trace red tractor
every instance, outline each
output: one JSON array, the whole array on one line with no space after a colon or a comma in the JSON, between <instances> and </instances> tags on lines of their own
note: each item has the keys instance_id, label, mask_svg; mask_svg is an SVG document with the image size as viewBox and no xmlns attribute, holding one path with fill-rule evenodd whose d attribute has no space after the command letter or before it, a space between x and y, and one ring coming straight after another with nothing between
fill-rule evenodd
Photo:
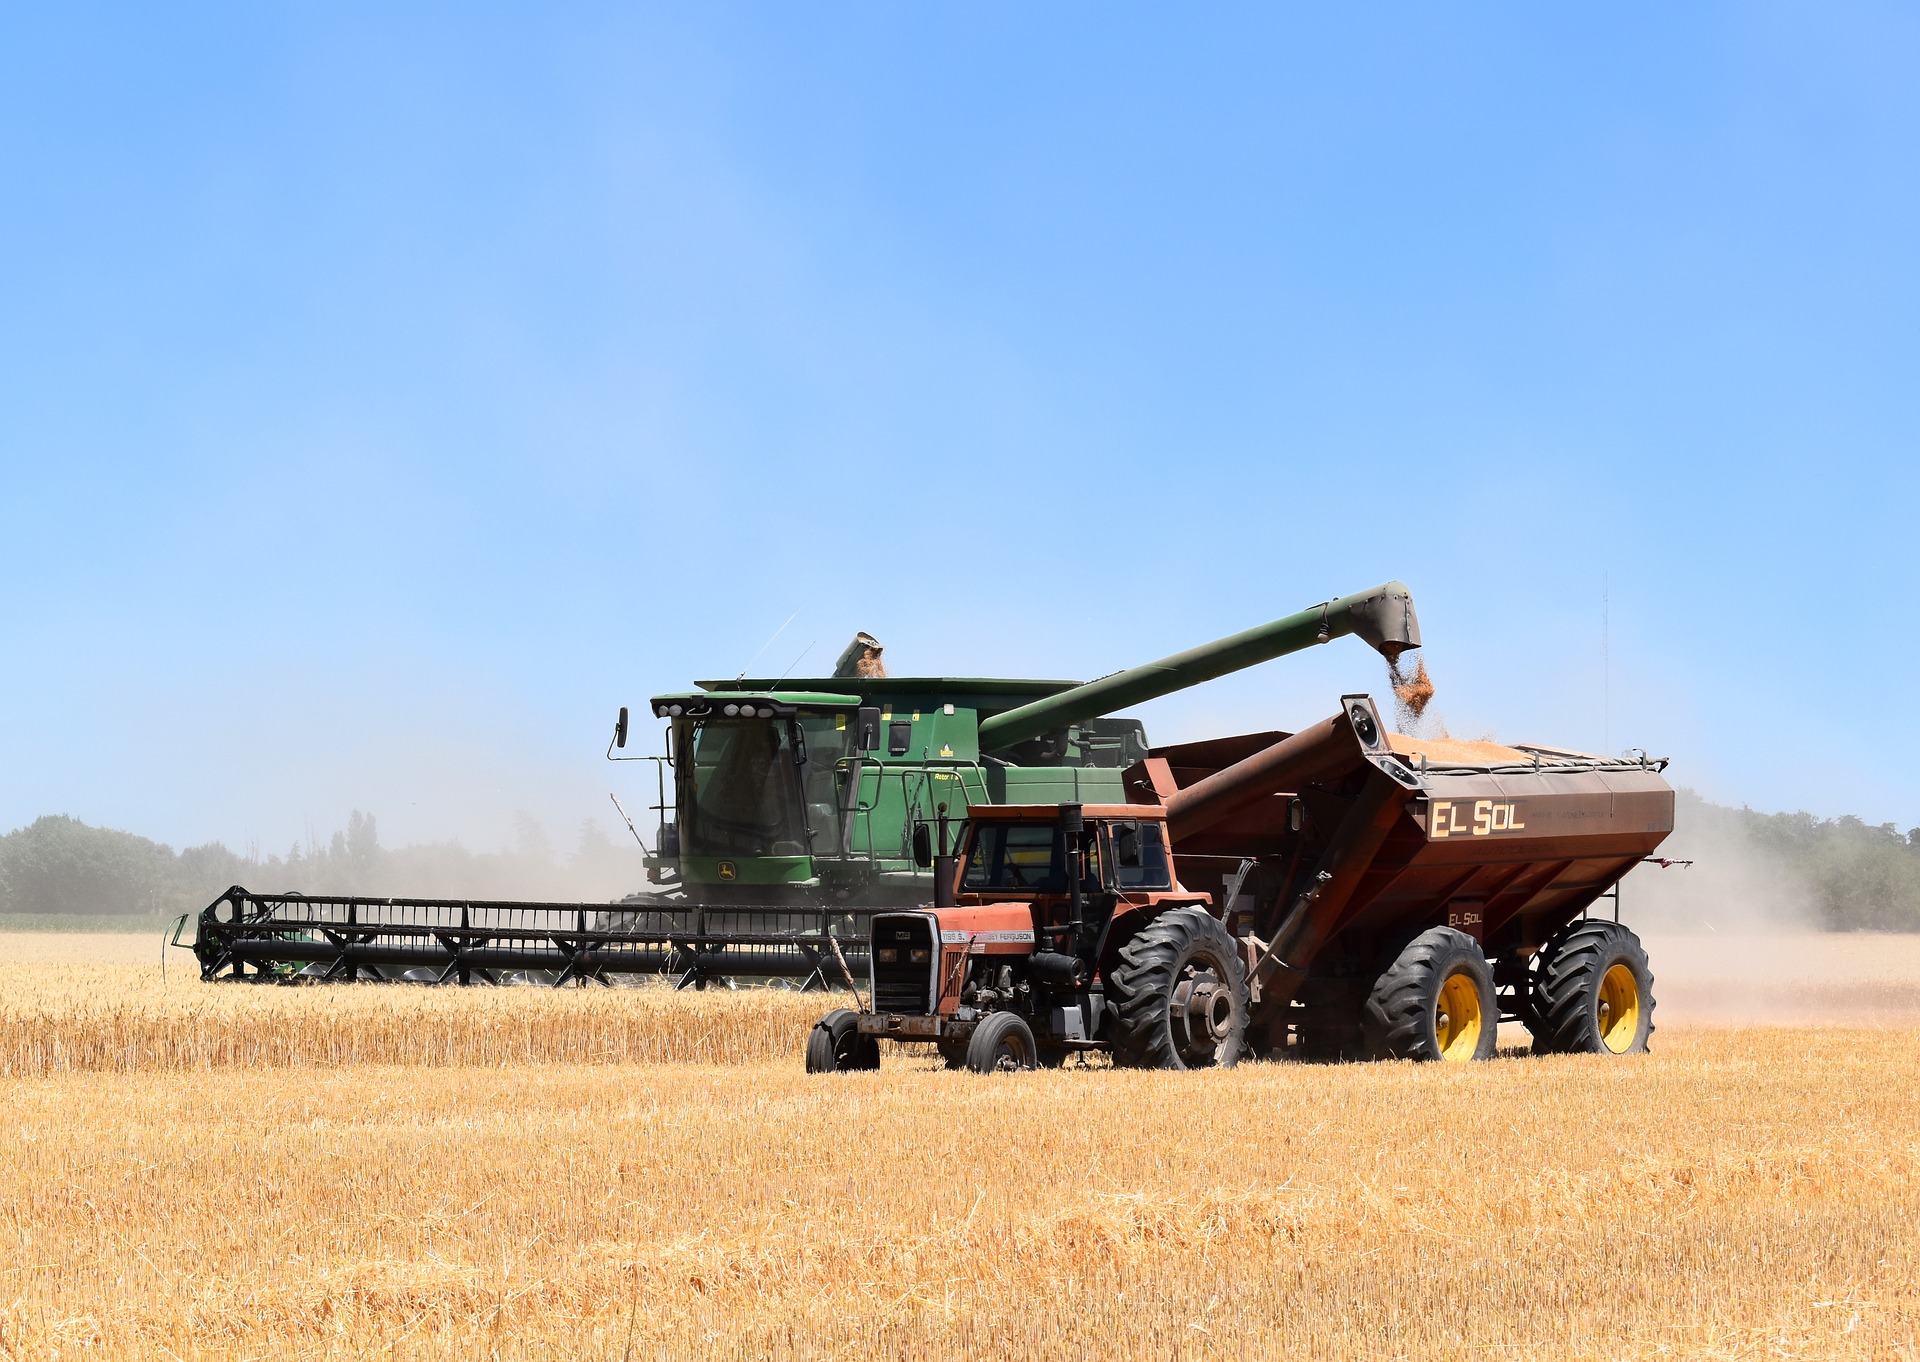
<instances>
[{"instance_id":1,"label":"red tractor","mask_svg":"<svg viewBox=\"0 0 1920 1362\"><path fill-rule=\"evenodd\" d=\"M940 856L941 884L956 886L934 909L876 913L871 927L872 1011L835 1010L818 1023L809 1041L806 1061L811 1072L878 1067L878 1040L931 1042L952 1066L987 1072L1056 1064L1076 1050L1111 1049L1118 1063L1153 1069L1232 1064L1240 1055L1249 1008L1242 950L1213 911L1210 895L1181 889L1175 878L1163 809L1151 806L1062 804L977 807L965 825L958 856Z\"/></svg>"}]
</instances>

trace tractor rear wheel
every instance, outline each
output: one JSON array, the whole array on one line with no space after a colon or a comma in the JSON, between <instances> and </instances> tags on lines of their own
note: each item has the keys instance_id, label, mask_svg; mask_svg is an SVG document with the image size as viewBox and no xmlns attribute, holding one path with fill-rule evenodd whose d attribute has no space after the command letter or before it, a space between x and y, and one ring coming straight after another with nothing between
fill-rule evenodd
<instances>
[{"instance_id":1,"label":"tractor rear wheel","mask_svg":"<svg viewBox=\"0 0 1920 1362\"><path fill-rule=\"evenodd\" d=\"M835 1009L824 1016L814 1027L806 1046L806 1069L810 1074L880 1069L879 1044L874 1037L862 1035L857 1030L858 1014L848 1009Z\"/></svg>"},{"instance_id":2,"label":"tractor rear wheel","mask_svg":"<svg viewBox=\"0 0 1920 1362\"><path fill-rule=\"evenodd\" d=\"M1376 980L1361 1014L1368 1051L1376 1058L1458 1062L1487 1059L1494 1055L1499 1014L1490 966L1478 943L1464 933L1449 927L1433 927L1414 938Z\"/></svg>"},{"instance_id":3,"label":"tractor rear wheel","mask_svg":"<svg viewBox=\"0 0 1920 1362\"><path fill-rule=\"evenodd\" d=\"M967 1067L976 1074L1033 1070L1037 1064L1037 1045L1032 1030L1019 1015L1009 1012L994 1012L983 1019L974 1030L967 1051Z\"/></svg>"},{"instance_id":4,"label":"tractor rear wheel","mask_svg":"<svg viewBox=\"0 0 1920 1362\"><path fill-rule=\"evenodd\" d=\"M935 1042L935 1046L948 1070L956 1070L966 1066L969 1040L940 1039Z\"/></svg>"},{"instance_id":5,"label":"tractor rear wheel","mask_svg":"<svg viewBox=\"0 0 1920 1362\"><path fill-rule=\"evenodd\" d=\"M1243 1054L1250 1001L1239 947L1220 921L1200 908L1179 908L1155 917L1120 948L1118 962L1107 978L1108 997L1114 1008L1112 1031L1115 1064L1128 1067L1158 1069L1186 1069L1236 1064Z\"/></svg>"},{"instance_id":6,"label":"tractor rear wheel","mask_svg":"<svg viewBox=\"0 0 1920 1362\"><path fill-rule=\"evenodd\" d=\"M1535 1053L1646 1054L1653 1029L1653 981L1646 953L1636 935L1623 925L1598 918L1573 922L1552 937L1542 949L1534 981L1533 1031Z\"/></svg>"}]
</instances>

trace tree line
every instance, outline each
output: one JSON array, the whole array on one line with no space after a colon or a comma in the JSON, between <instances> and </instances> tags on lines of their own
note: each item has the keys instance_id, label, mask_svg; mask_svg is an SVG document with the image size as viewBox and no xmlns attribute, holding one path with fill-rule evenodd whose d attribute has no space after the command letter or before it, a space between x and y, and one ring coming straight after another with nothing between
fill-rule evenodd
<instances>
[{"instance_id":1,"label":"tree line","mask_svg":"<svg viewBox=\"0 0 1920 1362\"><path fill-rule=\"evenodd\" d=\"M1837 931L1920 931L1920 827L1901 831L1895 823L1871 824L1852 814L1826 820L1806 812L1770 813L1715 804L1684 788L1677 793L1675 831L1657 855L1698 858L1696 866L1682 873L1659 876L1667 917L1680 926L1700 925L1700 920L1749 925L1802 926ZM1655 875L1637 875L1629 891Z\"/></svg>"},{"instance_id":2,"label":"tree line","mask_svg":"<svg viewBox=\"0 0 1920 1362\"><path fill-rule=\"evenodd\" d=\"M234 883L263 892L296 890L315 894L606 901L644 887L644 869L639 849L614 842L591 820L582 825L572 854L557 855L534 820L523 817L514 850L479 854L449 842L386 849L372 816L357 811L324 843L265 858L242 856L216 842L179 851L134 834L52 814L0 837L0 915L166 917L197 911ZM1826 820L1804 812L1771 814L1717 805L1683 789L1678 796L1675 833L1660 854L1697 859L1696 867L1668 875L1638 872L1626 891L1663 928L1732 924L1815 927L1830 930L1920 931L1920 827L1902 833L1892 824L1871 825L1852 815Z\"/></svg>"},{"instance_id":3,"label":"tree line","mask_svg":"<svg viewBox=\"0 0 1920 1362\"><path fill-rule=\"evenodd\" d=\"M326 842L304 848L297 844L284 856L244 856L216 842L180 850L125 831L91 826L68 816L50 815L0 837L0 915L167 917L197 912L235 883L263 893L296 890L311 894L606 901L643 887L645 871L638 847L615 844L595 822L583 823L573 853L557 855L536 823L523 815L515 849L494 853L472 852L452 842L393 848L380 845L375 817L357 811Z\"/></svg>"}]
</instances>

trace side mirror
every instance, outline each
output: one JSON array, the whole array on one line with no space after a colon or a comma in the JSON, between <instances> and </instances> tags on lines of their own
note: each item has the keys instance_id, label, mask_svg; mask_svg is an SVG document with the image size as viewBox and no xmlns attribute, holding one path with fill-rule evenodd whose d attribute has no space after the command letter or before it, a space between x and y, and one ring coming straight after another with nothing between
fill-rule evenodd
<instances>
[{"instance_id":1,"label":"side mirror","mask_svg":"<svg viewBox=\"0 0 1920 1362\"><path fill-rule=\"evenodd\" d=\"M1142 866L1142 852L1140 831L1137 826L1127 825L1116 829L1113 837L1116 861L1119 867L1137 869Z\"/></svg>"},{"instance_id":2,"label":"side mirror","mask_svg":"<svg viewBox=\"0 0 1920 1362\"><path fill-rule=\"evenodd\" d=\"M614 732L615 747L624 749L627 744L629 725L629 712L627 706L620 706Z\"/></svg>"},{"instance_id":3,"label":"side mirror","mask_svg":"<svg viewBox=\"0 0 1920 1362\"><path fill-rule=\"evenodd\" d=\"M929 868L933 862L933 855L931 831L927 823L917 823L913 829L912 838L913 857L916 865L921 868Z\"/></svg>"},{"instance_id":4,"label":"side mirror","mask_svg":"<svg viewBox=\"0 0 1920 1362\"><path fill-rule=\"evenodd\" d=\"M880 709L875 706L863 706L857 710L856 725L856 751L867 752L877 750L880 744Z\"/></svg>"},{"instance_id":5,"label":"side mirror","mask_svg":"<svg viewBox=\"0 0 1920 1362\"><path fill-rule=\"evenodd\" d=\"M663 823L660 828L657 841L659 856L664 859L678 859L680 852L680 838L677 823Z\"/></svg>"}]
</instances>

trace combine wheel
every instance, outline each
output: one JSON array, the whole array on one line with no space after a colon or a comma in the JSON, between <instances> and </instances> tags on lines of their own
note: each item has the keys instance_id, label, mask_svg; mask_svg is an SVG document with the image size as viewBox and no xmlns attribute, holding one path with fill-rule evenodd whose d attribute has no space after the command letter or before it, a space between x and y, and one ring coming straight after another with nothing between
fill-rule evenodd
<instances>
[{"instance_id":1,"label":"combine wheel","mask_svg":"<svg viewBox=\"0 0 1920 1362\"><path fill-rule=\"evenodd\" d=\"M1037 1063L1037 1046L1032 1030L1019 1015L1009 1012L995 1012L984 1018L974 1030L967 1049L966 1064L973 1072L983 1074L1034 1069Z\"/></svg>"},{"instance_id":2,"label":"combine wheel","mask_svg":"<svg viewBox=\"0 0 1920 1362\"><path fill-rule=\"evenodd\" d=\"M1377 979L1363 1010L1363 1032L1372 1057L1461 1062L1491 1058L1495 1051L1498 1013L1491 968L1477 941L1456 929L1435 926L1416 937Z\"/></svg>"},{"instance_id":3,"label":"combine wheel","mask_svg":"<svg viewBox=\"0 0 1920 1362\"><path fill-rule=\"evenodd\" d=\"M828 1013L817 1023L809 1037L806 1049L806 1069L810 1074L863 1070L877 1070L880 1066L878 1043L874 1037L860 1035L857 1030L857 1013L847 1009L837 1009Z\"/></svg>"},{"instance_id":4,"label":"combine wheel","mask_svg":"<svg viewBox=\"0 0 1920 1362\"><path fill-rule=\"evenodd\" d=\"M1618 923L1590 918L1567 925L1543 947L1535 981L1533 1036L1535 1053L1645 1054L1653 1029L1653 982L1646 954L1635 933Z\"/></svg>"},{"instance_id":5,"label":"combine wheel","mask_svg":"<svg viewBox=\"0 0 1920 1362\"><path fill-rule=\"evenodd\" d=\"M1179 1069L1233 1065L1241 1058L1250 1003L1239 948L1221 923L1201 908L1168 910L1145 926L1120 948L1118 963L1108 977L1108 995L1115 1007L1112 1030L1115 1064L1136 1068Z\"/></svg>"}]
</instances>

